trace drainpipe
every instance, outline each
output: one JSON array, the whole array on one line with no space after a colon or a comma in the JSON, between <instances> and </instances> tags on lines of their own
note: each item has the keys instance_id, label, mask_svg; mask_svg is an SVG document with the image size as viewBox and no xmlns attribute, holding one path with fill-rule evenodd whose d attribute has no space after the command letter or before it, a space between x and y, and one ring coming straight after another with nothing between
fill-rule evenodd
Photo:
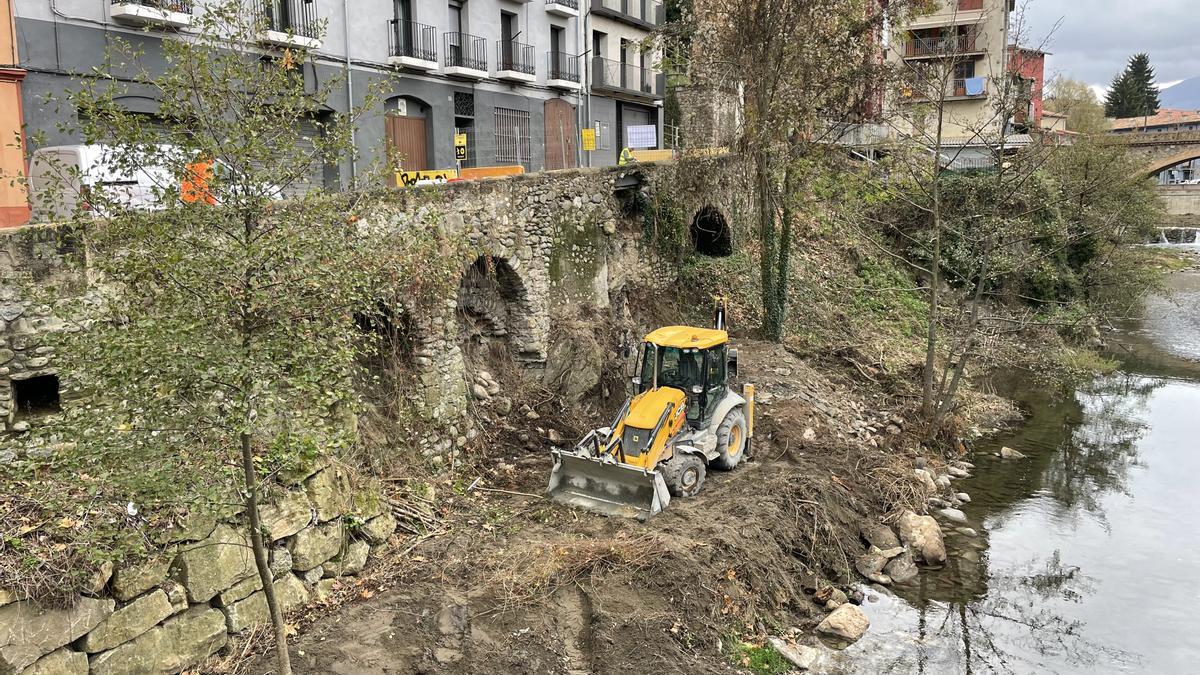
<instances>
[{"instance_id":1,"label":"drainpipe","mask_svg":"<svg viewBox=\"0 0 1200 675\"><path fill-rule=\"evenodd\" d=\"M580 24L582 32L580 43L585 49L580 51L584 60L581 66L581 80L583 88L583 98L587 101L584 107L584 114L583 123L578 127L581 131L585 124L590 126L593 116L591 110L591 75L590 58L595 55L591 55L590 24L590 16L591 0L579 0L582 5L580 19ZM593 152L583 153L581 146L582 142L581 137L579 143L580 151L586 159L586 166L591 167Z\"/></svg>"},{"instance_id":2,"label":"drainpipe","mask_svg":"<svg viewBox=\"0 0 1200 675\"><path fill-rule=\"evenodd\" d=\"M343 0L343 34L345 61L347 104L347 112L348 118L353 110L354 93L351 66L349 31L349 15L348 8L349 0ZM351 188L356 188L357 168L357 156L356 133L355 125L351 123L350 132L350 137L352 148L350 159Z\"/></svg>"}]
</instances>

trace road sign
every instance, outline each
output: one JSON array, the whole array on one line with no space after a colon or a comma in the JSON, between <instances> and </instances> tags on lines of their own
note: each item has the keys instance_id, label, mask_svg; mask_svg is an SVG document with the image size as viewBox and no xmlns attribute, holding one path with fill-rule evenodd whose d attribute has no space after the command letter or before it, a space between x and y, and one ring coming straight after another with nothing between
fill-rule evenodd
<instances>
[{"instance_id":1,"label":"road sign","mask_svg":"<svg viewBox=\"0 0 1200 675\"><path fill-rule=\"evenodd\" d=\"M596 131L592 128L586 128L581 130L582 149L585 151L594 151L596 148Z\"/></svg>"},{"instance_id":2,"label":"road sign","mask_svg":"<svg viewBox=\"0 0 1200 675\"><path fill-rule=\"evenodd\" d=\"M455 155L455 159L459 161L467 159L467 134L463 133L456 133L454 137Z\"/></svg>"}]
</instances>

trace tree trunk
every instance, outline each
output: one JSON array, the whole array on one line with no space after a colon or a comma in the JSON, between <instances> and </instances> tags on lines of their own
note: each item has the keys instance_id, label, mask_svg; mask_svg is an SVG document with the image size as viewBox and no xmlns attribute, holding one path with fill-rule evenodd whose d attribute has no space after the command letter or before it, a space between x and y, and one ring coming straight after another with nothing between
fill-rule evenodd
<instances>
[{"instance_id":1,"label":"tree trunk","mask_svg":"<svg viewBox=\"0 0 1200 675\"><path fill-rule=\"evenodd\" d=\"M775 227L775 211L773 203L769 159L765 150L761 149L755 153L755 168L759 207L759 230L761 250L760 268L762 285L761 298L763 309L762 330L769 339L777 339L781 324L778 320L775 304L777 279L776 275L777 253L777 237Z\"/></svg>"},{"instance_id":2,"label":"tree trunk","mask_svg":"<svg viewBox=\"0 0 1200 675\"><path fill-rule=\"evenodd\" d=\"M777 263L773 296L774 310L772 326L773 332L768 334L771 339L778 342L783 339L785 332L790 284L790 253L792 234L792 220L794 216L792 204L794 172L790 162L785 169L784 185L782 199L782 220L777 245Z\"/></svg>"},{"instance_id":3,"label":"tree trunk","mask_svg":"<svg viewBox=\"0 0 1200 675\"><path fill-rule=\"evenodd\" d=\"M938 340L938 324L940 317L940 290L941 238L943 226L943 219L940 185L943 134L942 129L945 113L945 76L943 76L942 93L938 101L936 118L937 130L932 156L932 169L931 194L933 230L930 269L929 312L927 326L927 340L922 387L922 413L927 422L932 422L935 411L934 378ZM931 423L927 436L932 437L937 434Z\"/></svg>"},{"instance_id":4,"label":"tree trunk","mask_svg":"<svg viewBox=\"0 0 1200 675\"><path fill-rule=\"evenodd\" d=\"M277 667L280 675L291 675L290 658L287 645L286 629L281 610L273 588L273 576L270 569L267 552L262 533L260 513L258 507L258 482L254 464L250 434L241 433L241 455L245 486L245 506L248 519L252 550L268 608L274 633Z\"/></svg>"}]
</instances>

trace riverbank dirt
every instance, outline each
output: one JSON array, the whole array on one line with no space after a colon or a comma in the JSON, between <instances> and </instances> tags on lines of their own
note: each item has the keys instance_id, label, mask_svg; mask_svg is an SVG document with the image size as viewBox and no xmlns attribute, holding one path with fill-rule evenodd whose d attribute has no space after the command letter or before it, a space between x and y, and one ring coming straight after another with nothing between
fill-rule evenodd
<instances>
[{"instance_id":1,"label":"riverbank dirt","mask_svg":"<svg viewBox=\"0 0 1200 675\"><path fill-rule=\"evenodd\" d=\"M886 391L863 366L817 367L780 345L740 340L743 381L756 383L761 393L753 458L731 473L712 473L701 496L677 500L649 522L608 518L554 504L541 497L551 465L549 438L565 446L583 429L547 427L547 419L579 421L580 416L555 413L561 401L543 401L530 415L515 410L474 458L473 469L435 485L437 509L409 534L399 530L386 552L354 585L331 590L331 597L294 618L299 634L292 648L294 669L306 673L708 673L745 672L730 655L736 643L758 644L793 627L810 628L826 614L812 594L828 585L849 590L855 580L854 561L865 550L858 531L864 518L887 518L907 509L922 511L926 496L911 469L921 450L908 421L916 418L911 395ZM269 651L251 641L209 668L217 672L270 672ZM975 393L971 401L981 417L1008 414L1012 409L992 397ZM398 507L411 500L428 505L399 482L394 494Z\"/></svg>"}]
</instances>

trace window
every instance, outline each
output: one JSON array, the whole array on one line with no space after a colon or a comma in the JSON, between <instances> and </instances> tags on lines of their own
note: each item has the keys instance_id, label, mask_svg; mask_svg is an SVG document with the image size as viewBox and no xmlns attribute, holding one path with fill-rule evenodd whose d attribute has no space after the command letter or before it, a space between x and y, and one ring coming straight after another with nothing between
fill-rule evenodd
<instances>
[{"instance_id":1,"label":"window","mask_svg":"<svg viewBox=\"0 0 1200 675\"><path fill-rule=\"evenodd\" d=\"M495 137L496 159L499 164L506 165L523 165L528 171L530 167L530 116L528 111L496 107L495 112Z\"/></svg>"},{"instance_id":2,"label":"window","mask_svg":"<svg viewBox=\"0 0 1200 675\"><path fill-rule=\"evenodd\" d=\"M596 139L597 150L612 150L612 132L610 123L597 120L594 124Z\"/></svg>"},{"instance_id":3,"label":"window","mask_svg":"<svg viewBox=\"0 0 1200 675\"><path fill-rule=\"evenodd\" d=\"M592 55L596 57L604 57L605 53L604 49L606 42L607 34L599 31L592 31Z\"/></svg>"}]
</instances>

